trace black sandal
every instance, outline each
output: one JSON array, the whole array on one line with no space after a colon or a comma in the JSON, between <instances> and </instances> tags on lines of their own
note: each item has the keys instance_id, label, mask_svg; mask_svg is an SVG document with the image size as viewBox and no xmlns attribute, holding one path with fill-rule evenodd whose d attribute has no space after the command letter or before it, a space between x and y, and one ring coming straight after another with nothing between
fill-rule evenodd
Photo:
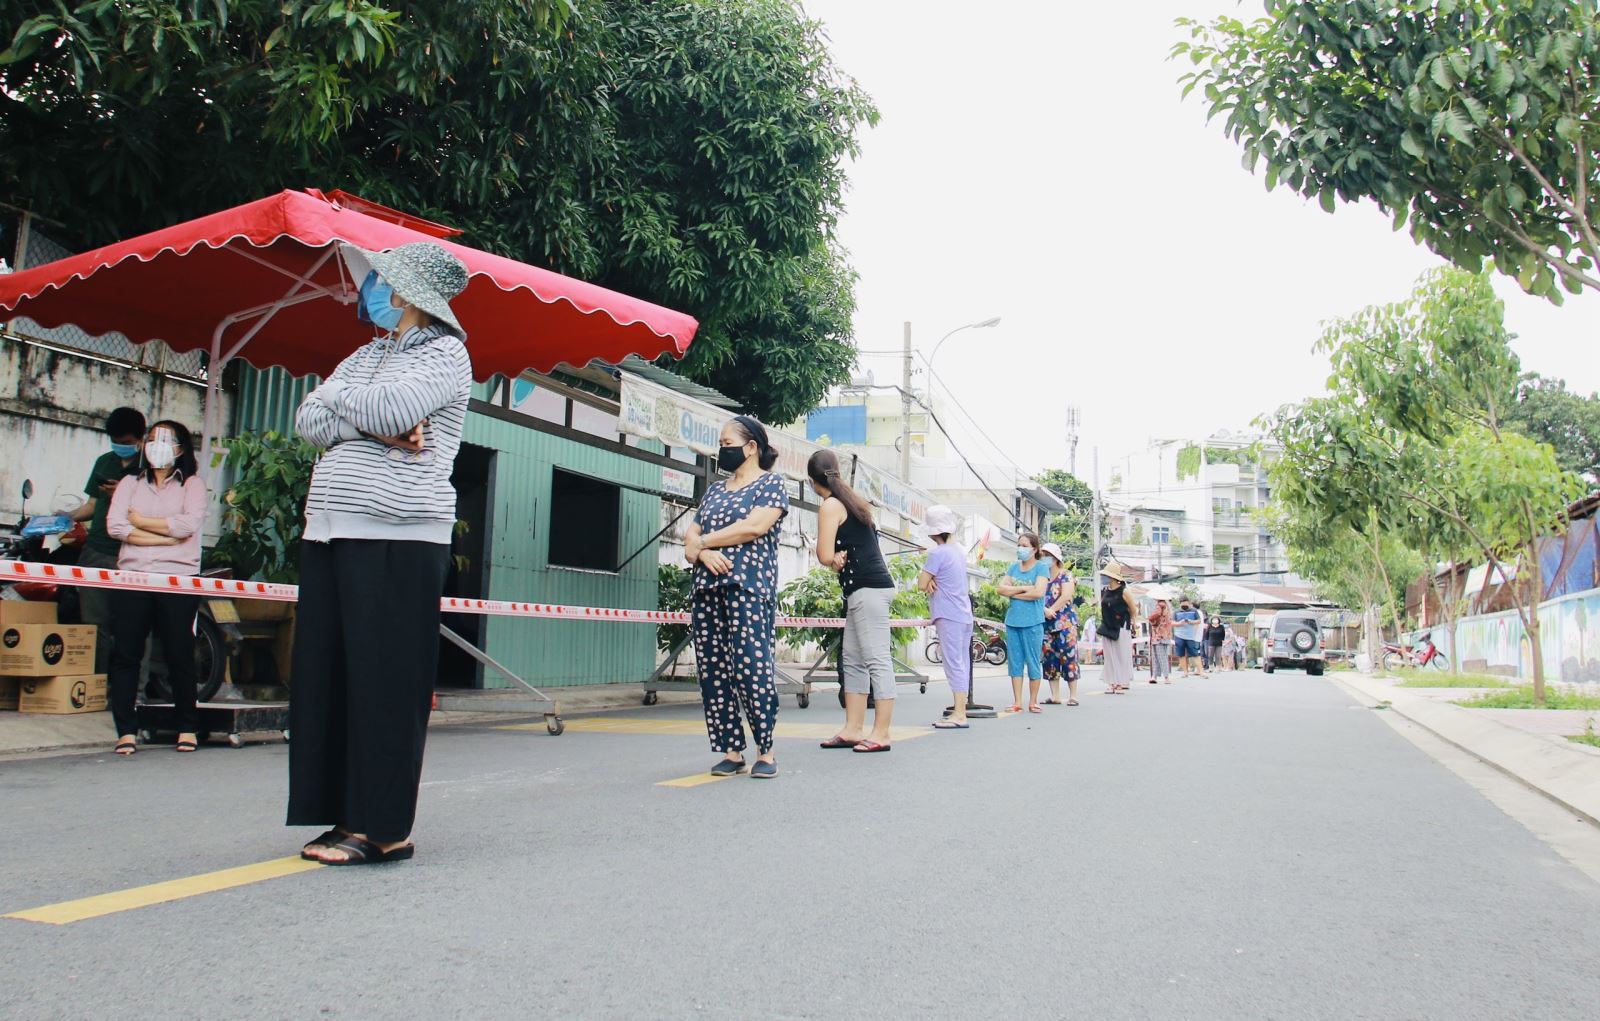
<instances>
[{"instance_id":1,"label":"black sandal","mask_svg":"<svg viewBox=\"0 0 1600 1021\"><path fill-rule=\"evenodd\" d=\"M378 864L411 859L415 851L415 845L408 843L385 852L375 843L368 839L349 836L331 846L345 853L347 857L339 860L315 859L326 865L335 866Z\"/></svg>"},{"instance_id":2,"label":"black sandal","mask_svg":"<svg viewBox=\"0 0 1600 1021\"><path fill-rule=\"evenodd\" d=\"M113 753L118 756L129 757L138 752L137 740L135 736L129 735L119 739L114 746Z\"/></svg>"},{"instance_id":3,"label":"black sandal","mask_svg":"<svg viewBox=\"0 0 1600 1021\"><path fill-rule=\"evenodd\" d=\"M192 753L197 751L198 745L196 741L180 740L175 743L175 751L182 753Z\"/></svg>"},{"instance_id":4,"label":"black sandal","mask_svg":"<svg viewBox=\"0 0 1600 1021\"><path fill-rule=\"evenodd\" d=\"M300 857L305 860L312 861L322 861L318 856L311 854L309 849L314 847L325 849L335 846L350 836L349 832L331 829L304 844Z\"/></svg>"}]
</instances>

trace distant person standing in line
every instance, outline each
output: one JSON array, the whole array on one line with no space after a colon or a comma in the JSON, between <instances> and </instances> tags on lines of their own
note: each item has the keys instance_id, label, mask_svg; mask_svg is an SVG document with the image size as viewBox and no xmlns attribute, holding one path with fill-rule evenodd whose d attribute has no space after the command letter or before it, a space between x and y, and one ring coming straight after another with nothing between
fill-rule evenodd
<instances>
[{"instance_id":1,"label":"distant person standing in line","mask_svg":"<svg viewBox=\"0 0 1600 1021\"><path fill-rule=\"evenodd\" d=\"M1099 572L1109 582L1102 587L1097 631L1101 639L1103 658L1102 678L1108 694L1127 693L1133 678L1133 649L1135 629L1137 621L1137 608L1127 587L1123 568L1117 564L1109 564Z\"/></svg>"},{"instance_id":2,"label":"distant person standing in line","mask_svg":"<svg viewBox=\"0 0 1600 1021\"><path fill-rule=\"evenodd\" d=\"M1228 635L1228 630L1222 623L1220 617L1213 615L1204 631L1206 662L1206 668L1213 671L1221 669L1222 651Z\"/></svg>"},{"instance_id":3,"label":"distant person standing in line","mask_svg":"<svg viewBox=\"0 0 1600 1021\"><path fill-rule=\"evenodd\" d=\"M1187 597L1181 601L1179 610L1173 615L1176 644L1176 651L1185 677L1199 676L1203 673L1202 658L1203 625L1201 613Z\"/></svg>"},{"instance_id":4,"label":"distant person standing in line","mask_svg":"<svg viewBox=\"0 0 1600 1021\"><path fill-rule=\"evenodd\" d=\"M931 724L936 729L969 729L966 713L972 677L974 616L968 591L965 552L952 538L960 528L959 519L951 509L942 505L930 507L925 516L924 531L935 544L917 580L918 588L929 595L929 611L942 653L943 669L953 697L952 708L948 717Z\"/></svg>"},{"instance_id":5,"label":"distant person standing in line","mask_svg":"<svg viewBox=\"0 0 1600 1021\"><path fill-rule=\"evenodd\" d=\"M1015 561L997 587L999 593L1011 599L1006 616L1007 651L1014 697L1010 712L1022 712L1022 681L1025 670L1030 681L1029 712L1043 712L1037 701L1041 680L1045 614L1044 598L1050 569L1040 559L1040 539L1035 533L1025 531L1018 536Z\"/></svg>"},{"instance_id":6,"label":"distant person standing in line","mask_svg":"<svg viewBox=\"0 0 1600 1021\"><path fill-rule=\"evenodd\" d=\"M813 489L823 501L818 511L817 561L839 574L846 610L840 657L846 716L844 728L820 745L825 749L849 748L860 753L890 752L891 726L896 694L890 618L896 588L880 549L871 506L842 479L836 454L820 449L809 458L807 470ZM865 717L869 691L875 700L874 722L870 734L865 730Z\"/></svg>"},{"instance_id":7,"label":"distant person standing in line","mask_svg":"<svg viewBox=\"0 0 1600 1021\"><path fill-rule=\"evenodd\" d=\"M1076 596L1076 578L1065 567L1062 549L1057 543L1045 543L1041 550L1050 565L1050 578L1047 583L1045 601L1045 629L1043 653L1044 676L1050 687L1050 697L1043 704L1060 705L1061 683L1064 678L1068 686L1068 706L1078 706L1077 695L1078 670L1076 661L1077 617L1074 607Z\"/></svg>"},{"instance_id":8,"label":"distant person standing in line","mask_svg":"<svg viewBox=\"0 0 1600 1021\"><path fill-rule=\"evenodd\" d=\"M89 521L87 534L77 562L79 567L116 570L123 544L107 531L107 517L115 489L123 477L140 474L141 466L140 455L146 432L146 418L136 409L121 406L111 412L103 427L111 447L94 462L84 490L87 499L68 514L75 522ZM111 625L111 604L114 590L83 586L78 593L81 621L98 627L94 673L108 674L114 641Z\"/></svg>"},{"instance_id":9,"label":"distant person standing in line","mask_svg":"<svg viewBox=\"0 0 1600 1021\"><path fill-rule=\"evenodd\" d=\"M1148 618L1151 646L1151 663L1152 675L1149 683L1154 684L1159 680L1170 684L1172 650L1173 650L1173 619L1168 600L1164 598L1157 598L1155 609Z\"/></svg>"}]
</instances>

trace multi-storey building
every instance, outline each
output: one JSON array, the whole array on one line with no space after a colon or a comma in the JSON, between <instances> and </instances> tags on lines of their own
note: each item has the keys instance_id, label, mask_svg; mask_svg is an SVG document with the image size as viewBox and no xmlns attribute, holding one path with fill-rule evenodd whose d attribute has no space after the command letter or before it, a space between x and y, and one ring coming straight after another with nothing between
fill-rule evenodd
<instances>
[{"instance_id":1,"label":"multi-storey building","mask_svg":"<svg viewBox=\"0 0 1600 1021\"><path fill-rule=\"evenodd\" d=\"M1281 449L1267 439L1222 430L1202 440L1155 440L1144 450L1129 454L1112 463L1104 497L1112 533L1112 554L1132 567L1145 569L1148 577L1186 577L1198 582L1207 577L1235 576L1248 583L1299 586L1305 581L1291 572L1283 545L1271 532L1264 514L1272 498L1266 468Z\"/></svg>"}]
</instances>

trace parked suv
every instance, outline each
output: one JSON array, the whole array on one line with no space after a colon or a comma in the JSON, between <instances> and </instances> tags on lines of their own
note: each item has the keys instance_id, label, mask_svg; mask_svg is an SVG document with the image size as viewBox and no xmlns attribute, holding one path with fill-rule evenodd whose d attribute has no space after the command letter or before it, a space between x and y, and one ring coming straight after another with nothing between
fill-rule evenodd
<instances>
[{"instance_id":1,"label":"parked suv","mask_svg":"<svg viewBox=\"0 0 1600 1021\"><path fill-rule=\"evenodd\" d=\"M1322 646L1321 624L1317 616L1307 611L1284 611L1274 614L1263 653L1263 672L1270 674L1279 668L1290 669L1305 669L1311 676L1320 676L1325 672L1326 654Z\"/></svg>"}]
</instances>

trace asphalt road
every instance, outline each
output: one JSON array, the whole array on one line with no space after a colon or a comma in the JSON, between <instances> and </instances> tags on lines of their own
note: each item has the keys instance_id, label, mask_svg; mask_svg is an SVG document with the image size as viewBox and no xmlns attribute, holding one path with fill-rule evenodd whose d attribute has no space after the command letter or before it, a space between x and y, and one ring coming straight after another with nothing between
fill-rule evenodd
<instances>
[{"instance_id":1,"label":"asphalt road","mask_svg":"<svg viewBox=\"0 0 1600 1021\"><path fill-rule=\"evenodd\" d=\"M1600 886L1325 678L1245 673L1110 696L902 741L886 756L820 751L813 737L780 740L777 782L736 779L683 789L656 785L712 766L703 734L600 732L447 728L432 733L414 862L378 868L321 869L60 926L0 918L0 1016L17 1019L112 1017L719 1018L1593 1018L1600 995ZM0 764L0 914L282 857L312 833L282 828L285 749L266 745L183 756L154 747L125 762L101 755ZM924 695L902 688L899 724L921 729L947 700L941 686ZM832 726L842 715L828 694L801 712L786 698L781 722ZM594 718L614 731L618 720L693 721L692 709L661 706Z\"/></svg>"}]
</instances>

